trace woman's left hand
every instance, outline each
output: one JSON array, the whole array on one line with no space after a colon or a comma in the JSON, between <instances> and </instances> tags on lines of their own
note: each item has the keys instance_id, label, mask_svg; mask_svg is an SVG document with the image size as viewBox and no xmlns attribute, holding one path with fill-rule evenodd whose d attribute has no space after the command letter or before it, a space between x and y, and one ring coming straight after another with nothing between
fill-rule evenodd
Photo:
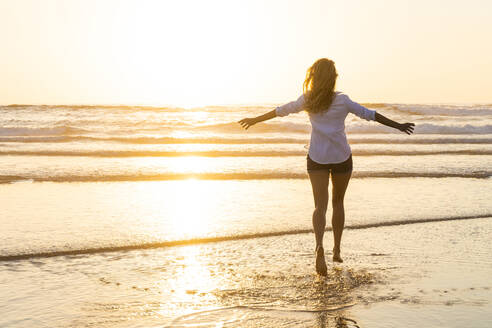
<instances>
[{"instance_id":1,"label":"woman's left hand","mask_svg":"<svg viewBox=\"0 0 492 328\"><path fill-rule=\"evenodd\" d=\"M237 122L242 125L241 126L247 130L249 127L257 123L258 123L256 119L257 118L245 118Z\"/></svg>"}]
</instances>

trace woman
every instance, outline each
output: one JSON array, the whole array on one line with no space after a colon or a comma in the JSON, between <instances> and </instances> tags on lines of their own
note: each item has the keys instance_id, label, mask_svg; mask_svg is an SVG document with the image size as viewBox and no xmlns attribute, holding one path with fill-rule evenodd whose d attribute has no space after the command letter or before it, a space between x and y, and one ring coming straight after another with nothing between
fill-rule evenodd
<instances>
[{"instance_id":1,"label":"woman","mask_svg":"<svg viewBox=\"0 0 492 328\"><path fill-rule=\"evenodd\" d=\"M344 204L344 196L352 171L352 159L351 150L344 131L344 121L348 113L350 112L366 120L373 120L390 127L397 129L410 135L413 131L414 123L401 124L391 120L373 110L368 109L350 100L348 96L339 92L335 92L335 83L338 75L333 61L325 58L316 61L307 71L306 78L303 85L303 94L297 100L276 108L266 114L253 118L246 118L239 121L242 127L247 129L257 123L271 119L277 116L285 116L305 109L308 113L312 127L310 144L307 159L307 170L311 182L315 206L312 218L316 242L316 271L322 275L327 275L327 269L324 257L323 238L326 222L326 213L328 202L328 188L330 173L332 178L332 205L333 209L332 220L332 225L334 237L333 262L343 262L340 253L340 244L345 221Z\"/></svg>"}]
</instances>

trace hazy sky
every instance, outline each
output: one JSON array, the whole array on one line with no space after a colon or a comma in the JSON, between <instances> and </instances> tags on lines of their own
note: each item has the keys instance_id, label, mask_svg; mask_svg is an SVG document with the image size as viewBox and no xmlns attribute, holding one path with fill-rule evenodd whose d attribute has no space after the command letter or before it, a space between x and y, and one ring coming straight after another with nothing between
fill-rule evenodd
<instances>
[{"instance_id":1,"label":"hazy sky","mask_svg":"<svg viewBox=\"0 0 492 328\"><path fill-rule=\"evenodd\" d=\"M297 98L301 91L306 69L318 58L327 57L335 60L339 73L338 87L359 102L464 103L492 103L492 1L416 0L336 0L298 0L190 1L186 0L138 1L108 0L0 0L0 104L23 103L69 104L80 103L174 105L183 106L241 103L284 102Z\"/></svg>"}]
</instances>

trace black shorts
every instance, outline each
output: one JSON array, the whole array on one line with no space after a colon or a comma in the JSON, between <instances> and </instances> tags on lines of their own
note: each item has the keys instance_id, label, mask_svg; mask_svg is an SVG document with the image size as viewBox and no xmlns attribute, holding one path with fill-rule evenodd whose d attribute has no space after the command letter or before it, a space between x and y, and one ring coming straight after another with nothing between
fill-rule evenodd
<instances>
[{"instance_id":1,"label":"black shorts","mask_svg":"<svg viewBox=\"0 0 492 328\"><path fill-rule=\"evenodd\" d=\"M307 171L322 170L327 170L332 172L333 173L346 173L351 172L353 168L352 155L350 155L348 159L343 162L339 163L321 164L314 161L310 158L308 153L307 157Z\"/></svg>"}]
</instances>

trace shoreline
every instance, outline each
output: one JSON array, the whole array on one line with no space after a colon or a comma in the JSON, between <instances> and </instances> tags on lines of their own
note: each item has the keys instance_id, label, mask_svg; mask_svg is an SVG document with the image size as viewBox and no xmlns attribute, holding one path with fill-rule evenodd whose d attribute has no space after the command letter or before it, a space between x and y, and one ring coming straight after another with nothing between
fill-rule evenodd
<instances>
[{"instance_id":1,"label":"shoreline","mask_svg":"<svg viewBox=\"0 0 492 328\"><path fill-rule=\"evenodd\" d=\"M115 252L172 247L176 246L197 245L239 240L263 238L279 236L304 234L311 233L313 229L295 229L297 230L280 231L262 232L229 236L221 236L205 238L199 238L146 243L134 245L111 246L94 248L56 251L25 254L0 255L0 262L24 260L64 256L70 256L85 255L101 253ZM371 223L351 225L345 226L344 230L354 230L381 227L399 226L404 225L440 222L466 220L470 220L486 218L492 218L492 214L488 213L481 215L470 215L450 217L400 220L395 221ZM331 227L326 227L325 232L333 231Z\"/></svg>"},{"instance_id":2,"label":"shoreline","mask_svg":"<svg viewBox=\"0 0 492 328\"><path fill-rule=\"evenodd\" d=\"M344 320L349 327L354 319L360 327L397 327L434 326L461 327L464 320L472 327L487 327L483 322L492 320L492 284L488 278L492 272L491 247L489 241L492 236L492 221L489 217L475 220L431 222L425 224L401 225L346 230L342 242L343 264L329 265L328 278L321 278L314 273L314 238L312 234L286 235L166 248L95 254L72 257L44 258L0 263L0 281L8 282L5 297L5 315L0 321L0 325L12 325L23 316L27 325L43 322L48 326L75 326L94 325L102 327L162 326L175 327L191 324L214 327L218 324L237 326L259 323L268 328L290 323L291 327L313 327L335 326L337 320ZM325 249L331 249L331 234L325 234ZM467 252L467 257L459 257Z\"/></svg>"}]
</instances>

